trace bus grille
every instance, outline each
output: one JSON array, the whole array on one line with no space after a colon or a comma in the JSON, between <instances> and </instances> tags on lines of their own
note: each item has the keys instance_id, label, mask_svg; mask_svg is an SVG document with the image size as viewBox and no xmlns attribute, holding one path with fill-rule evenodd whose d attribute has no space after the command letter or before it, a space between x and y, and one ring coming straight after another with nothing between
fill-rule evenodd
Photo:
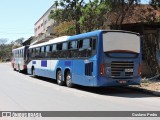
<instances>
[{"instance_id":1,"label":"bus grille","mask_svg":"<svg viewBox=\"0 0 160 120\"><path fill-rule=\"evenodd\" d=\"M134 62L124 61L112 61L111 64L111 77L114 79L129 79L133 77L134 67Z\"/></svg>"}]
</instances>

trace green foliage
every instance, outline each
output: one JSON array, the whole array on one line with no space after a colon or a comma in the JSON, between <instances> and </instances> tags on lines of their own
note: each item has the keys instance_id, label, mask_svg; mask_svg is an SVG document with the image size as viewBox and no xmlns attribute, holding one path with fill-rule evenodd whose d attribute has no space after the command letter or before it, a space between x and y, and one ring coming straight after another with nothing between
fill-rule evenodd
<instances>
[{"instance_id":1,"label":"green foliage","mask_svg":"<svg viewBox=\"0 0 160 120\"><path fill-rule=\"evenodd\" d=\"M160 7L160 0L150 0L150 4L153 6L158 7Z\"/></svg>"},{"instance_id":2,"label":"green foliage","mask_svg":"<svg viewBox=\"0 0 160 120\"><path fill-rule=\"evenodd\" d=\"M0 38L0 45L1 45L5 44L8 40L4 38Z\"/></svg>"},{"instance_id":3,"label":"green foliage","mask_svg":"<svg viewBox=\"0 0 160 120\"><path fill-rule=\"evenodd\" d=\"M110 4L106 1L108 0L104 0L98 1L99 0L95 0L91 1L84 6L82 10L82 16L80 18L79 23L80 23L83 30L84 31L89 31L97 29L102 29L104 28L104 24L106 20L105 14L110 10Z\"/></svg>"},{"instance_id":4,"label":"green foliage","mask_svg":"<svg viewBox=\"0 0 160 120\"><path fill-rule=\"evenodd\" d=\"M11 44L6 44L8 40L6 39L2 39L1 37L0 42L0 61L5 61L11 59L11 52L12 50L15 46L20 47L20 44L23 42L24 38L20 38L16 40L15 41L10 43Z\"/></svg>"},{"instance_id":5,"label":"green foliage","mask_svg":"<svg viewBox=\"0 0 160 120\"><path fill-rule=\"evenodd\" d=\"M72 32L74 28L76 33L76 34L80 34L79 33L103 28L104 24L106 17L105 19L105 14L110 10L110 6L108 2L107 1L109 0L90 0L89 3L85 3L85 0L73 0L75 1L69 0L58 0L60 1L55 1L55 6L60 8L55 10L50 13L49 17L55 20L58 26L60 23L74 21L74 25L68 26L68 30L72 29Z\"/></svg>"},{"instance_id":6,"label":"green foliage","mask_svg":"<svg viewBox=\"0 0 160 120\"><path fill-rule=\"evenodd\" d=\"M16 40L15 41L14 43L16 44L20 44L20 46L23 42L24 38L22 37Z\"/></svg>"},{"instance_id":7,"label":"green foliage","mask_svg":"<svg viewBox=\"0 0 160 120\"><path fill-rule=\"evenodd\" d=\"M4 44L2 45L1 43L0 48L0 61L4 61L11 58L12 45L10 44Z\"/></svg>"}]
</instances>

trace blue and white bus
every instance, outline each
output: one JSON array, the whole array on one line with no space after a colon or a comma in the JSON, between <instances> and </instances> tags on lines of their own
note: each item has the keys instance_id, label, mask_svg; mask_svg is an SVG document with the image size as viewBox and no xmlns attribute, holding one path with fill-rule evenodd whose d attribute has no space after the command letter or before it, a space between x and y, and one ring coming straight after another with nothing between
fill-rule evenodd
<instances>
[{"instance_id":1,"label":"blue and white bus","mask_svg":"<svg viewBox=\"0 0 160 120\"><path fill-rule=\"evenodd\" d=\"M142 56L141 51L141 40L139 34L131 32L125 31L100 30L99 30L95 31L72 36L65 36L56 38L44 43L36 44L38 45L33 45L29 47L29 62L27 66L28 73L37 76L41 76L55 79L60 86L65 84L69 87L71 87L75 84L86 86L110 86L133 85L139 85L141 78L141 66L142 62L141 61Z\"/></svg>"},{"instance_id":2,"label":"blue and white bus","mask_svg":"<svg viewBox=\"0 0 160 120\"><path fill-rule=\"evenodd\" d=\"M30 46L21 46L23 47L16 48L12 50L12 59L11 63L14 70L18 70L19 72L23 71L27 71L27 62L29 53L28 52L28 47Z\"/></svg>"}]
</instances>

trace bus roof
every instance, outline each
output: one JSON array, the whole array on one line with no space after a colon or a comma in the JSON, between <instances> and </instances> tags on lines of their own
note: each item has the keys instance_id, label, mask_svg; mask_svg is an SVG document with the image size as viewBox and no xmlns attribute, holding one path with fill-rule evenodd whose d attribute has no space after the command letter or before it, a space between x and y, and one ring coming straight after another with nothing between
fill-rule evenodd
<instances>
[{"instance_id":1,"label":"bus roof","mask_svg":"<svg viewBox=\"0 0 160 120\"><path fill-rule=\"evenodd\" d=\"M67 41L70 36L60 36L62 37L58 37L50 40L46 42L34 45L33 45L28 48L32 48L39 47L45 45L47 45L59 42Z\"/></svg>"},{"instance_id":2,"label":"bus roof","mask_svg":"<svg viewBox=\"0 0 160 120\"><path fill-rule=\"evenodd\" d=\"M92 37L97 36L103 32L122 32L126 33L137 34L138 36L138 33L130 32L131 31L117 30L97 30L93 31L85 33L75 35L71 36L63 36L52 39L46 42L34 45L32 45L28 48L33 48L42 46L51 44L60 42L69 41L71 40L72 42L72 40L81 39L88 37Z\"/></svg>"},{"instance_id":3,"label":"bus roof","mask_svg":"<svg viewBox=\"0 0 160 120\"><path fill-rule=\"evenodd\" d=\"M122 32L126 33L135 34L139 35L139 34L134 32L121 30L97 30L89 32L76 35L71 36L70 35L69 40L73 40L81 38L82 39L88 37L92 37L97 36L102 33L105 32Z\"/></svg>"},{"instance_id":4,"label":"bus roof","mask_svg":"<svg viewBox=\"0 0 160 120\"><path fill-rule=\"evenodd\" d=\"M13 51L23 49L26 47L24 46L20 47L19 47L12 50Z\"/></svg>"}]
</instances>

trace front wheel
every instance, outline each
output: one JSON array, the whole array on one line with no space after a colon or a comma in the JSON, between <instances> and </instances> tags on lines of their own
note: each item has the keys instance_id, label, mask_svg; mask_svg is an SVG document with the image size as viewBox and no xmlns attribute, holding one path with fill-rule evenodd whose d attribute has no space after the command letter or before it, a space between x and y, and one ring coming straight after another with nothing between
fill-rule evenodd
<instances>
[{"instance_id":1,"label":"front wheel","mask_svg":"<svg viewBox=\"0 0 160 120\"><path fill-rule=\"evenodd\" d=\"M33 77L36 77L35 70L33 67L32 72Z\"/></svg>"},{"instance_id":2,"label":"front wheel","mask_svg":"<svg viewBox=\"0 0 160 120\"><path fill-rule=\"evenodd\" d=\"M68 71L66 75L66 86L71 88L72 87L75 85L72 83L72 79L70 71Z\"/></svg>"}]
</instances>

